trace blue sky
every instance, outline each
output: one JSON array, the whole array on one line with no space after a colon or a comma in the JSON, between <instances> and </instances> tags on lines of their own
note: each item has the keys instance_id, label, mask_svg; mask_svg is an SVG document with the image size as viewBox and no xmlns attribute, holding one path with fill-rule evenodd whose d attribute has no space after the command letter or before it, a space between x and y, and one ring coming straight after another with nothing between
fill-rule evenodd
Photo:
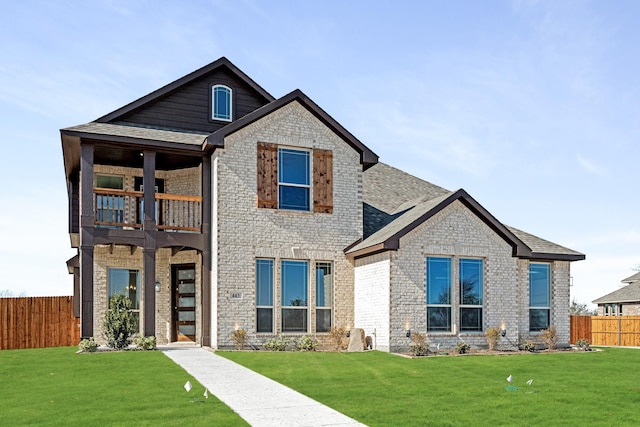
<instances>
[{"instance_id":1,"label":"blue sky","mask_svg":"<svg viewBox=\"0 0 640 427\"><path fill-rule=\"evenodd\" d=\"M59 129L93 120L225 55L276 98L299 88L380 156L381 160L453 191L462 187L502 222L587 254L587 261L572 263L572 296L585 303L616 289L640 262L640 202L637 196L640 116L640 29L637 24L640 3L633 1L416 1L394 2L358 1L25 1L0 4L0 128L2 132L0 207L0 288L31 296L72 294L72 282L64 262L74 254L68 240L66 194Z\"/></svg>"}]
</instances>

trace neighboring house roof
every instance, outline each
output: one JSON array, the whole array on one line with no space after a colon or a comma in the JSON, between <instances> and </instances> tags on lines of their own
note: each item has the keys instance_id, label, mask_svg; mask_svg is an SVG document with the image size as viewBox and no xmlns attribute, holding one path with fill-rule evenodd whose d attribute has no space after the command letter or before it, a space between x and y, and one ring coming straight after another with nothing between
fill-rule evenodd
<instances>
[{"instance_id":1,"label":"neighboring house roof","mask_svg":"<svg viewBox=\"0 0 640 427\"><path fill-rule=\"evenodd\" d=\"M638 272L626 278L621 281L623 283L631 283L640 282L640 272Z\"/></svg>"},{"instance_id":2,"label":"neighboring house roof","mask_svg":"<svg viewBox=\"0 0 640 427\"><path fill-rule=\"evenodd\" d=\"M397 250L402 237L455 201L460 201L494 231L513 247L513 256L534 259L549 259L574 261L586 258L583 254L553 243L517 229L503 225L467 193L461 189L455 192L451 192L385 164L380 163L364 173L363 182L364 222L364 239L347 248L345 252L355 258L389 250Z\"/></svg>"},{"instance_id":3,"label":"neighboring house roof","mask_svg":"<svg viewBox=\"0 0 640 427\"><path fill-rule=\"evenodd\" d=\"M226 68L239 79L269 102L273 101L275 98L271 95L247 75L238 68L225 57L222 57L217 60L203 67L136 100L96 120L98 122L108 122L117 120L125 115L146 105L150 104L163 97L178 90L186 85L219 68Z\"/></svg>"},{"instance_id":4,"label":"neighboring house roof","mask_svg":"<svg viewBox=\"0 0 640 427\"><path fill-rule=\"evenodd\" d=\"M378 156L303 93L298 88L290 93L240 118L226 126L210 134L207 138L207 143L216 147L224 147L224 139L228 136L253 123L273 112L287 105L292 102L296 101L305 108L360 154L360 160L366 170L367 169L378 162Z\"/></svg>"},{"instance_id":5,"label":"neighboring house roof","mask_svg":"<svg viewBox=\"0 0 640 427\"><path fill-rule=\"evenodd\" d=\"M597 304L615 303L634 302L640 302L640 282L635 282L637 283L632 283L606 295L597 299L592 301L592 303Z\"/></svg>"}]
</instances>

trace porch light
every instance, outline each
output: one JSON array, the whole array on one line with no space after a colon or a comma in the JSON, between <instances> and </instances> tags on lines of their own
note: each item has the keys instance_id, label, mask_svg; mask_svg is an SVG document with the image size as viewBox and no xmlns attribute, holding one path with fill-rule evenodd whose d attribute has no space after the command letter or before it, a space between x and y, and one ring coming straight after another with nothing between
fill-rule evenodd
<instances>
[{"instance_id":1,"label":"porch light","mask_svg":"<svg viewBox=\"0 0 640 427\"><path fill-rule=\"evenodd\" d=\"M411 331L412 330L408 329L406 331L406 336L408 339L411 335Z\"/></svg>"},{"instance_id":2,"label":"porch light","mask_svg":"<svg viewBox=\"0 0 640 427\"><path fill-rule=\"evenodd\" d=\"M156 281L155 284L155 290L156 292L160 292L161 288L161 283L158 281Z\"/></svg>"},{"instance_id":3,"label":"porch light","mask_svg":"<svg viewBox=\"0 0 640 427\"><path fill-rule=\"evenodd\" d=\"M506 329L504 329L504 326L500 331L500 335L503 337L507 336L506 335Z\"/></svg>"},{"instance_id":4,"label":"porch light","mask_svg":"<svg viewBox=\"0 0 640 427\"><path fill-rule=\"evenodd\" d=\"M350 330L347 330L345 335L346 335L347 338L351 337L350 336Z\"/></svg>"}]
</instances>

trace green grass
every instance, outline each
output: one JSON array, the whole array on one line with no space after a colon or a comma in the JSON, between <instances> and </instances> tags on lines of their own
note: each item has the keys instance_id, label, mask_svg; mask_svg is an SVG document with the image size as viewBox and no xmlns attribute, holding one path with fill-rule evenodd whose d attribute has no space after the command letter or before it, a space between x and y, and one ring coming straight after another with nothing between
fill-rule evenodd
<instances>
[{"instance_id":1,"label":"green grass","mask_svg":"<svg viewBox=\"0 0 640 427\"><path fill-rule=\"evenodd\" d=\"M0 351L0 426L29 425L45 426L50 425L150 425L177 426L222 425L226 426L247 425L242 419L212 395L206 400L203 395L204 389L196 380L160 352L119 352L84 354L75 354L76 348L61 348ZM188 379L193 385L192 391L187 394L183 386Z\"/></svg>"},{"instance_id":2,"label":"green grass","mask_svg":"<svg viewBox=\"0 0 640 427\"><path fill-rule=\"evenodd\" d=\"M220 354L288 386L370 426L453 425L559 425L640 425L640 351L632 349L607 349L602 352L446 357L433 357L410 359L378 352L356 353L308 353L228 352ZM508 392L506 377L513 375L513 384L520 390ZM528 379L534 379L531 386L525 385Z\"/></svg>"}]
</instances>

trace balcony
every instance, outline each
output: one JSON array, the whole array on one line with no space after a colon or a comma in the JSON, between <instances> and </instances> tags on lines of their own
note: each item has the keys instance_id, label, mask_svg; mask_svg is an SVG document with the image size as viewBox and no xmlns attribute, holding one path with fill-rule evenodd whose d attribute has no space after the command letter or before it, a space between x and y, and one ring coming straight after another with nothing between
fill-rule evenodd
<instances>
[{"instance_id":1,"label":"balcony","mask_svg":"<svg viewBox=\"0 0 640 427\"><path fill-rule=\"evenodd\" d=\"M142 229L144 207L143 192L112 189L104 189L94 188L94 203L95 225L101 227L129 229ZM202 196L195 196L160 193L155 193L155 215L158 230L177 232L202 232Z\"/></svg>"}]
</instances>

